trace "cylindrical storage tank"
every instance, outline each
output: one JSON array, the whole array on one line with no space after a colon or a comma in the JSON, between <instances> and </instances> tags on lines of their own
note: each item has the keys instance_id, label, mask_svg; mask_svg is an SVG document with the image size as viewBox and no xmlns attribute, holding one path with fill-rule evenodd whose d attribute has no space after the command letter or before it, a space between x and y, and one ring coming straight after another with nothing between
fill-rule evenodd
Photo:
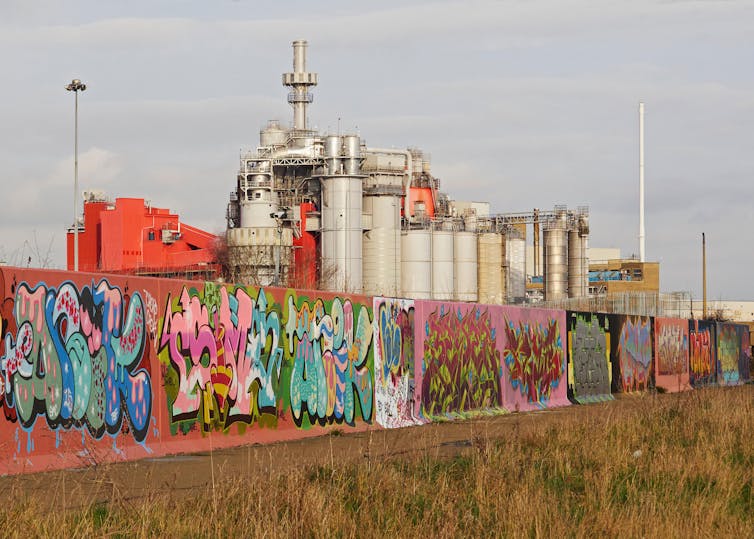
<instances>
[{"instance_id":1,"label":"cylindrical storage tank","mask_svg":"<svg viewBox=\"0 0 754 539\"><path fill-rule=\"evenodd\" d=\"M360 143L360 137L357 135L346 135L343 137L344 157L344 163L345 173L351 175L356 175L360 174L360 162L361 158Z\"/></svg>"},{"instance_id":2,"label":"cylindrical storage tank","mask_svg":"<svg viewBox=\"0 0 754 539\"><path fill-rule=\"evenodd\" d=\"M568 231L568 297L572 298L581 297L588 295L588 275L584 274L585 267L584 260L586 253L584 250L584 241L578 229Z\"/></svg>"},{"instance_id":3,"label":"cylindrical storage tank","mask_svg":"<svg viewBox=\"0 0 754 539\"><path fill-rule=\"evenodd\" d=\"M324 150L327 167L327 174L334 175L340 173L340 158L342 151L342 140L340 136L336 135L327 135L325 138Z\"/></svg>"},{"instance_id":4,"label":"cylindrical storage tank","mask_svg":"<svg viewBox=\"0 0 754 539\"><path fill-rule=\"evenodd\" d=\"M432 299L439 300L454 300L454 268L455 264L454 257L454 233L450 230L437 229L432 231L432 238L431 242L432 254L432 278L431 283Z\"/></svg>"},{"instance_id":5,"label":"cylindrical storage tank","mask_svg":"<svg viewBox=\"0 0 754 539\"><path fill-rule=\"evenodd\" d=\"M233 282L258 286L288 286L288 277L291 265L293 238L292 229L285 227L247 227L227 230L226 237L228 248L228 264Z\"/></svg>"},{"instance_id":6,"label":"cylindrical storage tank","mask_svg":"<svg viewBox=\"0 0 754 539\"><path fill-rule=\"evenodd\" d=\"M556 223L550 228L544 229L543 234L544 282L544 297L546 301L557 300L563 299L567 297L567 251L566 232L565 227L560 225L560 223Z\"/></svg>"},{"instance_id":7,"label":"cylindrical storage tank","mask_svg":"<svg viewBox=\"0 0 754 539\"><path fill-rule=\"evenodd\" d=\"M431 273L432 269L431 248L431 233L429 229L415 229L404 232L401 237L401 282L402 296L413 299L431 299Z\"/></svg>"},{"instance_id":8,"label":"cylindrical storage tank","mask_svg":"<svg viewBox=\"0 0 754 539\"><path fill-rule=\"evenodd\" d=\"M478 302L488 304L503 304L504 300L503 261L503 252L502 235L498 233L483 233L478 236Z\"/></svg>"},{"instance_id":9,"label":"cylindrical storage tank","mask_svg":"<svg viewBox=\"0 0 754 539\"><path fill-rule=\"evenodd\" d=\"M583 230L580 239L581 245L581 249L583 254L582 261L583 286L584 288L584 296L589 296L589 269L588 246L588 233L584 233Z\"/></svg>"},{"instance_id":10,"label":"cylindrical storage tank","mask_svg":"<svg viewBox=\"0 0 754 539\"><path fill-rule=\"evenodd\" d=\"M278 202L277 195L269 189L261 188L253 188L251 185L247 190L246 198L240 201L240 227L244 228L255 227L277 227L277 222L272 215L278 211Z\"/></svg>"},{"instance_id":11,"label":"cylindrical storage tank","mask_svg":"<svg viewBox=\"0 0 754 539\"><path fill-rule=\"evenodd\" d=\"M287 138L287 132L280 127L279 123L275 121L271 121L268 126L260 131L260 146L266 147L273 146L282 146L286 144Z\"/></svg>"},{"instance_id":12,"label":"cylindrical storage tank","mask_svg":"<svg viewBox=\"0 0 754 539\"><path fill-rule=\"evenodd\" d=\"M459 301L477 301L478 297L477 278L477 238L474 232L463 231L454 233L454 283L455 299Z\"/></svg>"},{"instance_id":13,"label":"cylindrical storage tank","mask_svg":"<svg viewBox=\"0 0 754 539\"><path fill-rule=\"evenodd\" d=\"M322 264L320 276L324 289L332 291L362 293L362 178L350 176L327 176L322 178L322 223L321 246Z\"/></svg>"},{"instance_id":14,"label":"cylindrical storage tank","mask_svg":"<svg viewBox=\"0 0 754 539\"><path fill-rule=\"evenodd\" d=\"M363 233L363 293L369 295L377 295L393 297L399 296L401 291L401 242L400 219L400 203L397 196L364 196L363 201L363 209L364 213L371 216L371 228Z\"/></svg>"},{"instance_id":15,"label":"cylindrical storage tank","mask_svg":"<svg viewBox=\"0 0 754 539\"><path fill-rule=\"evenodd\" d=\"M477 230L477 221L478 221L476 213L472 213L467 215L463 217L465 231L473 232Z\"/></svg>"},{"instance_id":16,"label":"cylindrical storage tank","mask_svg":"<svg viewBox=\"0 0 754 539\"><path fill-rule=\"evenodd\" d=\"M506 264L506 289L507 301L513 303L520 303L524 301L526 296L526 243L524 238L516 231L510 231L505 238L505 253L504 253Z\"/></svg>"}]
</instances>

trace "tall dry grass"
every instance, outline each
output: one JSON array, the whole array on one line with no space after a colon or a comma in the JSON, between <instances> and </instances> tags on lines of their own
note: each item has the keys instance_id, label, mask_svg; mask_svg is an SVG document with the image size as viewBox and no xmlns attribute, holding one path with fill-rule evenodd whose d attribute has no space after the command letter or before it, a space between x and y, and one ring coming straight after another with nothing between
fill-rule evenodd
<instances>
[{"instance_id":1,"label":"tall dry grass","mask_svg":"<svg viewBox=\"0 0 754 539\"><path fill-rule=\"evenodd\" d=\"M441 537L482 536L523 537L621 536L634 537L750 537L754 535L754 386L635 398L629 407L622 403L595 405L586 413L564 411L497 419L511 423L502 435L488 436L484 421L474 422L469 441L447 457L440 433L410 456L377 459L366 454L359 463L310 467L292 462L287 472L265 479L229 469L231 478L217 480L214 487L176 495L167 485L156 485L137 498L122 496L115 489L107 499L78 504L60 499L61 484L49 494L58 498L59 506L42 510L35 500L23 494L22 477L14 493L7 493L0 508L0 528L4 536L332 537L409 536Z\"/></svg>"}]
</instances>

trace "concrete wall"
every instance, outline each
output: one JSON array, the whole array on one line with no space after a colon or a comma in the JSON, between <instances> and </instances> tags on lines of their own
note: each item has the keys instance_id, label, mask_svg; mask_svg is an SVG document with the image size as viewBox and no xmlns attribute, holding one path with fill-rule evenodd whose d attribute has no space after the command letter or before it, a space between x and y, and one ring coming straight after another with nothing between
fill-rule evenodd
<instances>
[{"instance_id":1,"label":"concrete wall","mask_svg":"<svg viewBox=\"0 0 754 539\"><path fill-rule=\"evenodd\" d=\"M656 387L669 391L674 392L690 389L689 362L689 321L684 319L661 318L657 317L654 321L654 358L655 380Z\"/></svg>"},{"instance_id":2,"label":"concrete wall","mask_svg":"<svg viewBox=\"0 0 754 539\"><path fill-rule=\"evenodd\" d=\"M582 404L611 400L612 367L609 326L607 315L587 312L567 311L569 368L568 373L569 398L573 401Z\"/></svg>"},{"instance_id":3,"label":"concrete wall","mask_svg":"<svg viewBox=\"0 0 754 539\"><path fill-rule=\"evenodd\" d=\"M568 405L569 370L576 397L607 397L605 375L612 376L613 391L643 391L654 386L653 357L658 357L656 371L665 372L661 351L653 356L653 329L667 323L642 317L577 314L596 322L597 333L605 335L605 346L580 346L567 339L566 311L452 302L409 300L275 288L268 289L209 283L2 267L0 271L0 398L4 416L0 419L0 473L21 473L316 436L334 429L345 431L400 427L483 414L514 412ZM703 341L693 327L687 332L690 383L738 384L749 379L751 358L746 327L725 323L712 327L721 339ZM697 340L715 354L715 376L698 366ZM589 364L598 359L601 379L595 389L587 389ZM590 338L574 325L572 338Z\"/></svg>"}]
</instances>

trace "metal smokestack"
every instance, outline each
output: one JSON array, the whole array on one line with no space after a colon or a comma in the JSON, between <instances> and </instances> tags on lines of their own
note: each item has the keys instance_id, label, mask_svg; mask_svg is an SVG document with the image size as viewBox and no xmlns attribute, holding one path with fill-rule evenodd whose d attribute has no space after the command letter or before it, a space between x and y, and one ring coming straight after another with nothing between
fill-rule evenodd
<instances>
[{"instance_id":1,"label":"metal smokestack","mask_svg":"<svg viewBox=\"0 0 754 539\"><path fill-rule=\"evenodd\" d=\"M283 85L292 88L288 95L288 102L293 106L294 112L294 117L293 130L306 130L306 119L307 105L313 101L313 97L309 90L309 86L317 86L317 73L306 72L306 57L307 41L303 40L297 40L292 43L293 49L293 72L284 73L282 77Z\"/></svg>"}]
</instances>

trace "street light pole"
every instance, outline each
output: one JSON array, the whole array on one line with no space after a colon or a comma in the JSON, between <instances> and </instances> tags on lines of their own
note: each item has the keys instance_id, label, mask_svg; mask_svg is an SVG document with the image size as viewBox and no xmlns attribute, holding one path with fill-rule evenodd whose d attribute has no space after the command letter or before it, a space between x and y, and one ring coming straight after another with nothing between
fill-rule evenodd
<instances>
[{"instance_id":1,"label":"street light pole","mask_svg":"<svg viewBox=\"0 0 754 539\"><path fill-rule=\"evenodd\" d=\"M78 193L78 102L78 91L82 92L86 90L86 85L82 83L80 79L74 79L65 87L67 91L73 91L75 95L75 133L74 156L74 187L73 204L74 220L73 224L74 228L74 271L78 271L79 267L78 260L79 260L78 223L78 211L77 207Z\"/></svg>"}]
</instances>

